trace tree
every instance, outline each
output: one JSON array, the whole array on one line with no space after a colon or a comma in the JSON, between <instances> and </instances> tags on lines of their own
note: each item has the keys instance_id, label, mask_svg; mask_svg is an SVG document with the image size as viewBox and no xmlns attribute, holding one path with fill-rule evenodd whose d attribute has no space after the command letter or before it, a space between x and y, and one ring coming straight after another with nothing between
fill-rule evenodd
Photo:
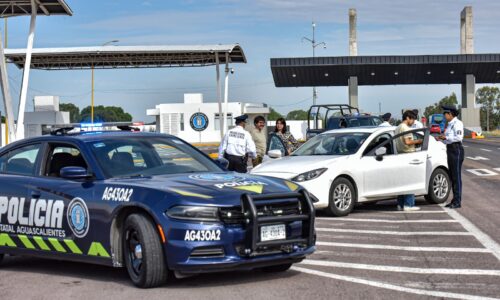
<instances>
[{"instance_id":1,"label":"tree","mask_svg":"<svg viewBox=\"0 0 500 300\"><path fill-rule=\"evenodd\" d=\"M486 129L486 131L490 131L490 128L497 128L500 124L500 92L499 88L495 87L484 86L476 91L476 103L481 104L480 117L481 127Z\"/></svg>"},{"instance_id":2,"label":"tree","mask_svg":"<svg viewBox=\"0 0 500 300\"><path fill-rule=\"evenodd\" d=\"M441 106L444 105L456 105L458 104L456 95L457 94L453 93L449 96L447 96L443 98L438 102L426 107L424 112L424 116L428 117L434 114L442 113L442 109Z\"/></svg>"},{"instance_id":3,"label":"tree","mask_svg":"<svg viewBox=\"0 0 500 300\"><path fill-rule=\"evenodd\" d=\"M81 121L81 117L79 108L75 105L71 103L61 103L59 106L59 110L61 111L65 111L70 113L70 122L73 123L77 123Z\"/></svg>"},{"instance_id":4,"label":"tree","mask_svg":"<svg viewBox=\"0 0 500 300\"><path fill-rule=\"evenodd\" d=\"M287 120L307 120L308 118L308 112L303 110L293 110L288 113L286 117Z\"/></svg>"},{"instance_id":5,"label":"tree","mask_svg":"<svg viewBox=\"0 0 500 300\"><path fill-rule=\"evenodd\" d=\"M278 118L282 118L283 116L272 108L270 108L270 112L268 116L268 120L270 121L274 121L278 119Z\"/></svg>"},{"instance_id":6,"label":"tree","mask_svg":"<svg viewBox=\"0 0 500 300\"><path fill-rule=\"evenodd\" d=\"M124 111L121 107L109 106L105 107L101 105L102 106L94 106L94 122L127 122L132 121L132 116L128 113L124 112ZM91 108L92 107L88 106L81 110L81 120L87 122L91 122Z\"/></svg>"},{"instance_id":7,"label":"tree","mask_svg":"<svg viewBox=\"0 0 500 300\"><path fill-rule=\"evenodd\" d=\"M6 121L4 116L1 116L1 123L6 123Z\"/></svg>"}]
</instances>

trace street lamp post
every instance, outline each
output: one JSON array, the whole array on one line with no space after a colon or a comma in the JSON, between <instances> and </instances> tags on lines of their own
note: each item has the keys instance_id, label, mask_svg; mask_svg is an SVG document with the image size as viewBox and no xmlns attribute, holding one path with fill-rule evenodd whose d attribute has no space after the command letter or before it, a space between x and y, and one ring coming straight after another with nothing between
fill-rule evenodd
<instances>
[{"instance_id":1,"label":"street lamp post","mask_svg":"<svg viewBox=\"0 0 500 300\"><path fill-rule=\"evenodd\" d=\"M95 92L94 85L94 65L92 62L91 69L91 122L93 125L94 121L94 90ZM110 45L114 43L118 43L120 41L118 40L113 40L105 42L101 45L102 47Z\"/></svg>"},{"instance_id":2,"label":"street lamp post","mask_svg":"<svg viewBox=\"0 0 500 300\"><path fill-rule=\"evenodd\" d=\"M306 40L307 41L311 43L313 56L313 60L314 62L315 54L315 48L318 46L322 45L325 50L326 48L326 43L324 42L320 42L318 43L315 39L315 29L316 25L314 21L312 23L312 39L311 39L307 37L302 37L302 41ZM317 94L315 85L314 87L313 85L313 105L316 105Z\"/></svg>"}]
</instances>

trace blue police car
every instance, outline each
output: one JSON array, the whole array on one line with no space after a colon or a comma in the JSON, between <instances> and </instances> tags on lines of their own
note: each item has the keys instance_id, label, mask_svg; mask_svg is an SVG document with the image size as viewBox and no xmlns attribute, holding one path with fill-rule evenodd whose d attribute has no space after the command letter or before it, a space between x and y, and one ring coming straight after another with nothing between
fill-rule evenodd
<instances>
[{"instance_id":1,"label":"blue police car","mask_svg":"<svg viewBox=\"0 0 500 300\"><path fill-rule=\"evenodd\" d=\"M295 184L286 180L228 172L218 163L187 143L173 136L126 131L106 132L69 133L63 129L48 135L15 142L0 150L0 261L5 254L28 255L93 263L126 268L133 283L140 287L154 287L164 284L171 273L181 276L199 273L260 268L267 271L285 271L294 263L299 262L315 250L314 209L307 192Z\"/></svg>"}]
</instances>

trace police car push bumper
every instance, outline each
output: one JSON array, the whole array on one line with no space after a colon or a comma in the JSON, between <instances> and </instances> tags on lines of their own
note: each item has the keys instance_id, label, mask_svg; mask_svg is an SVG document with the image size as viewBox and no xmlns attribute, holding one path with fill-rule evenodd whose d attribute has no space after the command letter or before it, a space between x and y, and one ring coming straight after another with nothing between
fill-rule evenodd
<instances>
[{"instance_id":1,"label":"police car push bumper","mask_svg":"<svg viewBox=\"0 0 500 300\"><path fill-rule=\"evenodd\" d=\"M268 194L260 195L243 194L241 198L241 213L243 217L243 222L239 224L228 224L224 221L214 222L207 221L196 223L188 223L172 214L167 213L171 227L165 246L165 252L169 254L167 258L170 269L183 273L197 273L251 269L268 266L289 264L299 262L315 251L314 208L306 191L300 191L296 193ZM296 199L301 211L297 214L273 216L262 216L261 211L267 204L284 199ZM268 228L278 231L284 229L284 236L277 235L264 237ZM223 219L227 219L231 214L231 209L221 209L219 213ZM208 212L204 212L206 218Z\"/></svg>"}]
</instances>

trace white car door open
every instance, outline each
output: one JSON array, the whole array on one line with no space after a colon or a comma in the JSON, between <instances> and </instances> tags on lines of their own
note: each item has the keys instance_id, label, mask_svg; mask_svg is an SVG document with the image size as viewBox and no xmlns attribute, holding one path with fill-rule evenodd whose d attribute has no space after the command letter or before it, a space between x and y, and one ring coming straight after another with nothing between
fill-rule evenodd
<instances>
[{"instance_id":1,"label":"white car door open","mask_svg":"<svg viewBox=\"0 0 500 300\"><path fill-rule=\"evenodd\" d=\"M388 145L389 152L377 159L377 155L366 155L362 157L361 162L364 171L363 178L364 196L368 198L372 197L391 196L395 196L405 194L414 194L425 193L426 180L427 144L425 141L422 147L415 152L409 153L395 153L392 143ZM400 136L392 137L393 141ZM428 140L428 134L424 137Z\"/></svg>"}]
</instances>

